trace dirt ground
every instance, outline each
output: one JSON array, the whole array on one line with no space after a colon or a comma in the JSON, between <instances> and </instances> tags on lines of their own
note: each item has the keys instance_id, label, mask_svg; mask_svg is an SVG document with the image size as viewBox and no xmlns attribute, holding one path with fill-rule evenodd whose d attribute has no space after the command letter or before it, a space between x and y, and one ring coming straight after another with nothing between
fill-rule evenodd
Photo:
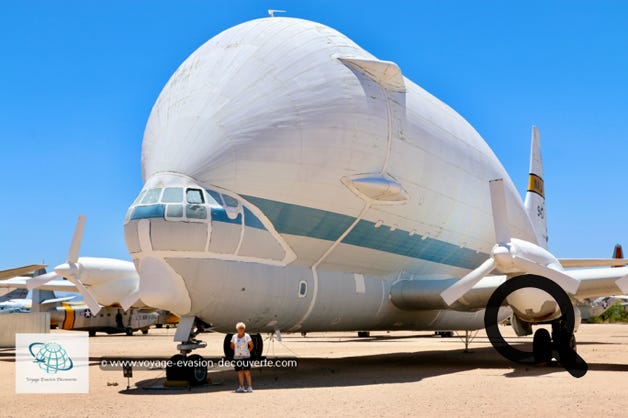
<instances>
[{"instance_id":1,"label":"dirt ground","mask_svg":"<svg viewBox=\"0 0 628 418\"><path fill-rule=\"evenodd\" d=\"M148 335L120 336L99 335L90 339L89 394L16 394L14 349L0 349L0 372L4 377L0 392L0 416L11 417L38 416L91 417L109 416L160 417L184 413L188 416L467 416L625 416L628 408L628 325L586 324L577 332L578 352L590 368L583 378L574 378L558 365L542 367L518 365L505 360L492 348L483 332L478 333L467 354L461 339L434 337L432 332L373 332L370 338L358 338L355 333L284 334L282 342L265 338L264 354L270 358L290 358L298 360L298 366L290 368L258 368L252 370L254 392L250 394L235 394L235 371L216 368L209 370L213 385L189 388L163 389L165 370L134 370L129 391L121 371L101 370L100 361L103 356L168 359L175 352L174 329L152 329ZM196 351L204 357L218 359L222 354L223 334L201 334L209 347ZM531 338L515 338L510 327L500 327L502 334L511 342L531 341Z\"/></svg>"}]
</instances>

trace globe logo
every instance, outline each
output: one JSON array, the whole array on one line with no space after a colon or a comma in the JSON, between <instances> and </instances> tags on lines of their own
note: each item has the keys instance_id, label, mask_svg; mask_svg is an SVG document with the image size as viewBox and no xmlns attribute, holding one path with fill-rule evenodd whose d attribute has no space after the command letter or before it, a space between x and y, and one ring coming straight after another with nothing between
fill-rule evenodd
<instances>
[{"instance_id":1,"label":"globe logo","mask_svg":"<svg viewBox=\"0 0 628 418\"><path fill-rule=\"evenodd\" d=\"M42 343L40 342L36 342L29 345L29 351L35 360L33 361L38 364L39 368L43 370L47 373L56 373L59 371L66 371L73 368L73 362L63 347L59 344L55 342Z\"/></svg>"}]
</instances>

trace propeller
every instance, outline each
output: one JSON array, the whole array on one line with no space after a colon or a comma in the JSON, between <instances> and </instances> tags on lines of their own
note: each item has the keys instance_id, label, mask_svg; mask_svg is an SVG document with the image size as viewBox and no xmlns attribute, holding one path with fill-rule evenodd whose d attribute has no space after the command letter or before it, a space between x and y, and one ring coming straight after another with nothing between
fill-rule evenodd
<instances>
[{"instance_id":1,"label":"propeller","mask_svg":"<svg viewBox=\"0 0 628 418\"><path fill-rule=\"evenodd\" d=\"M77 223L71 243L67 258L67 262L54 268L54 272L48 273L31 278L27 282L27 288L32 289L37 288L53 280L64 277L74 284L92 313L96 314L100 311L101 307L89 291L80 280L80 271L79 254L85 222L85 215L79 215Z\"/></svg>"},{"instance_id":2,"label":"propeller","mask_svg":"<svg viewBox=\"0 0 628 418\"><path fill-rule=\"evenodd\" d=\"M554 281L569 293L576 294L580 281L548 265L560 265L553 255L543 248L530 242L511 237L507 221L507 211L503 179L489 181L495 235L498 243L492 248L490 258L442 292L441 297L449 306L462 297L485 276L495 269L505 274L516 273L527 273L542 276Z\"/></svg>"},{"instance_id":3,"label":"propeller","mask_svg":"<svg viewBox=\"0 0 628 418\"><path fill-rule=\"evenodd\" d=\"M120 305L121 305L124 311L126 311L138 301L139 297L139 285L138 288L137 288L128 294L120 301Z\"/></svg>"},{"instance_id":4,"label":"propeller","mask_svg":"<svg viewBox=\"0 0 628 418\"><path fill-rule=\"evenodd\" d=\"M76 227L73 236L67 258L67 262L56 267L54 270L59 276L64 277L76 286L93 315L98 313L101 309L100 305L95 299L89 291L83 284L80 279L80 272L79 253L86 219L85 215L80 214L78 218Z\"/></svg>"}]
</instances>

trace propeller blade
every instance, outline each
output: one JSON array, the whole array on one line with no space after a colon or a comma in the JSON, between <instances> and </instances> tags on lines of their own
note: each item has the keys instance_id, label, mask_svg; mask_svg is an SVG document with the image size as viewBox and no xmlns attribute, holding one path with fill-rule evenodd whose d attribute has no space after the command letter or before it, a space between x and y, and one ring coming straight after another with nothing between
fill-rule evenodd
<instances>
[{"instance_id":1,"label":"propeller blade","mask_svg":"<svg viewBox=\"0 0 628 418\"><path fill-rule=\"evenodd\" d=\"M36 289L45 284L60 277L56 272L52 272L37 276L26 280L26 286L28 290Z\"/></svg>"},{"instance_id":2,"label":"propeller blade","mask_svg":"<svg viewBox=\"0 0 628 418\"><path fill-rule=\"evenodd\" d=\"M139 286L138 288L134 290L127 295L120 301L120 304L125 312L126 311L139 299Z\"/></svg>"},{"instance_id":3,"label":"propeller blade","mask_svg":"<svg viewBox=\"0 0 628 418\"><path fill-rule=\"evenodd\" d=\"M580 284L580 281L566 274L542 265L527 259L520 256L514 255L513 260L514 264L523 272L534 274L545 277L553 281L562 287L566 291L571 294L576 294Z\"/></svg>"},{"instance_id":4,"label":"propeller blade","mask_svg":"<svg viewBox=\"0 0 628 418\"><path fill-rule=\"evenodd\" d=\"M67 261L69 264L73 264L77 262L79 257L79 253L86 219L85 215L80 214L78 218L74 233L68 254Z\"/></svg>"},{"instance_id":5,"label":"propeller blade","mask_svg":"<svg viewBox=\"0 0 628 418\"><path fill-rule=\"evenodd\" d=\"M448 305L452 304L462 297L476 284L484 277L490 273L495 267L495 261L491 258L489 258L477 268L473 270L441 293L441 296Z\"/></svg>"},{"instance_id":6,"label":"propeller blade","mask_svg":"<svg viewBox=\"0 0 628 418\"><path fill-rule=\"evenodd\" d=\"M82 295L85 302L93 314L97 314L101 308L99 303L95 299L87 288L83 284L80 279L80 265L75 263L73 264L64 263L55 268L55 273L60 276L65 278L76 286L78 292Z\"/></svg>"},{"instance_id":7,"label":"propeller blade","mask_svg":"<svg viewBox=\"0 0 628 418\"><path fill-rule=\"evenodd\" d=\"M95 299L89 291L82 283L82 282L74 277L68 277L68 280L75 284L79 292L82 296L85 302L89 308L92 314L95 315L100 311L101 307L99 303Z\"/></svg>"},{"instance_id":8,"label":"propeller blade","mask_svg":"<svg viewBox=\"0 0 628 418\"><path fill-rule=\"evenodd\" d=\"M490 189L491 203L494 226L494 230L497 242L500 244L507 244L511 239L511 234L508 225L508 216L505 197L505 190L502 178L489 181Z\"/></svg>"}]
</instances>

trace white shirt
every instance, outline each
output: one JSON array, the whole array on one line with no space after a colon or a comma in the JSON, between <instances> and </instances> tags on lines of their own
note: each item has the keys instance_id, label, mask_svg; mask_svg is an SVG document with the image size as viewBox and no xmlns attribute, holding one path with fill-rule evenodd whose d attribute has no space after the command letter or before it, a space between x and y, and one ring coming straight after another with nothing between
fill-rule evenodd
<instances>
[{"instance_id":1,"label":"white shirt","mask_svg":"<svg viewBox=\"0 0 628 418\"><path fill-rule=\"evenodd\" d=\"M242 338L238 337L238 334L234 334L231 341L234 343L234 359L241 359L250 357L250 352L248 346L248 342L252 340L249 334L245 333Z\"/></svg>"}]
</instances>

